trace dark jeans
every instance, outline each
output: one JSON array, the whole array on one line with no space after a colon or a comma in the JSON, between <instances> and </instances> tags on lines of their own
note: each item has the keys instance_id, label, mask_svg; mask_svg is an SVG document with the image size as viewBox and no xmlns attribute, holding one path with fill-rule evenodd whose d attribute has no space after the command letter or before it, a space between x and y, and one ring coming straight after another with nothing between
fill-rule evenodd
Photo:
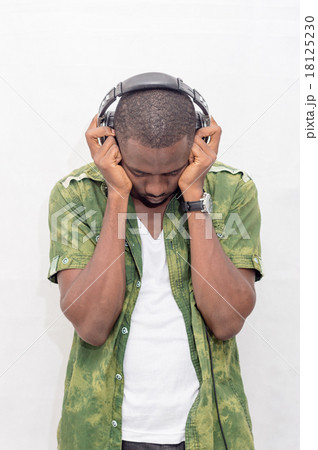
<instances>
[{"instance_id":1,"label":"dark jeans","mask_svg":"<svg viewBox=\"0 0 318 450\"><path fill-rule=\"evenodd\" d=\"M182 442L178 444L162 444L150 443L138 442L126 441L122 440L122 450L185 450L185 441Z\"/></svg>"}]
</instances>

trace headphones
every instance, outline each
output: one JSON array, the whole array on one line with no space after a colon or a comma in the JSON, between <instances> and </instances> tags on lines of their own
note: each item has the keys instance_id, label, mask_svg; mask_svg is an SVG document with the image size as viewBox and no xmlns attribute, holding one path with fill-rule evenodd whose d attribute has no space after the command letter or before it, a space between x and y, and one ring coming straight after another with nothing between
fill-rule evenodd
<instances>
[{"instance_id":1,"label":"headphones","mask_svg":"<svg viewBox=\"0 0 318 450\"><path fill-rule=\"evenodd\" d=\"M210 117L207 103L204 99L196 90L191 88L180 79L167 74L156 72L150 72L133 76L118 84L107 93L102 102L99 108L97 123L97 126L106 126L114 128L114 111L108 111L108 109L113 102L119 97L129 92L153 89L168 89L187 94L195 104L199 106L202 112L196 111L196 130L210 125ZM105 142L106 137L101 137L99 138L101 145ZM204 137L205 142L209 142L209 137Z\"/></svg>"}]
</instances>

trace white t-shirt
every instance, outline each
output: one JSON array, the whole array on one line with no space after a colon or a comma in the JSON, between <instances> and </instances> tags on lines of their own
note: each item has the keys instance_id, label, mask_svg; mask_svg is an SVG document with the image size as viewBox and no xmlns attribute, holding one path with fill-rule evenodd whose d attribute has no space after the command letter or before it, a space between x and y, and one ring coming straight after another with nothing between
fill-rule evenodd
<instances>
[{"instance_id":1,"label":"white t-shirt","mask_svg":"<svg viewBox=\"0 0 318 450\"><path fill-rule=\"evenodd\" d=\"M177 444L185 440L185 430L186 420L190 409L198 393L199 383L191 358L187 334L183 316L172 294L166 257L163 230L155 241L146 228L137 216L142 245L143 274L140 290L132 315L128 339L123 362L124 382L124 394L122 408L122 440L163 444Z\"/></svg>"}]
</instances>

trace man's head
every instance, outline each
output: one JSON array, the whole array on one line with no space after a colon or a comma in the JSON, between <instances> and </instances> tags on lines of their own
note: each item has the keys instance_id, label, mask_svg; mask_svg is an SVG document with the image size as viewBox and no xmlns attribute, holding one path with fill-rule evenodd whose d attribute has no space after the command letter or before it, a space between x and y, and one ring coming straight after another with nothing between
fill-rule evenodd
<instances>
[{"instance_id":1,"label":"man's head","mask_svg":"<svg viewBox=\"0 0 318 450\"><path fill-rule=\"evenodd\" d=\"M187 95L175 91L162 89L153 89L130 93L122 96L115 111L114 124L117 140L122 156L121 164L133 183L132 194L149 207L155 207L166 201L169 196L177 190L179 177L188 164L188 159L195 135L196 119L193 103ZM160 203L153 203L156 197L162 197Z\"/></svg>"}]
</instances>

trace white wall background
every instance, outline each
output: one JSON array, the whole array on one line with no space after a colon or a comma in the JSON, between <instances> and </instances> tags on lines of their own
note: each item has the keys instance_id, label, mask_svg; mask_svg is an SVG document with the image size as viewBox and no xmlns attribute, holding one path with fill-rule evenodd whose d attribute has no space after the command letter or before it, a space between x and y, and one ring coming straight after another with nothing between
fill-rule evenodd
<instances>
[{"instance_id":1,"label":"white wall background","mask_svg":"<svg viewBox=\"0 0 318 450\"><path fill-rule=\"evenodd\" d=\"M56 430L61 411L66 367L73 334L72 326L60 311L58 286L47 282L49 241L47 217L49 192L57 180L75 168L91 161L84 134L103 97L112 86L134 74L151 71L166 72L179 77L203 94L209 105L211 113L223 129L219 155L221 161L246 170L256 183L262 215L262 245L265 276L257 285L257 305L238 336L242 375L250 407L257 450L298 449L299 367L298 344L298 263L299 259L298 236L298 120L298 3L294 0L180 0L134 1L32 0L2 0L1 5L0 30L1 158L1 296L0 337L1 341L0 386L1 422L0 447L7 450L26 449L39 450L56 448Z\"/></svg>"}]
</instances>

